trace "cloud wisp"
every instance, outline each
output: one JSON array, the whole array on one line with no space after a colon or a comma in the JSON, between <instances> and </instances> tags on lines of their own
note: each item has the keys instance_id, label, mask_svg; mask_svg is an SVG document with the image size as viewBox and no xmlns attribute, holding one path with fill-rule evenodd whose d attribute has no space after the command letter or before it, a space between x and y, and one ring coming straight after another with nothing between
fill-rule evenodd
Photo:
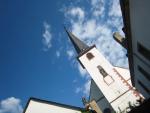
<instances>
[{"instance_id":1,"label":"cloud wisp","mask_svg":"<svg viewBox=\"0 0 150 113\"><path fill-rule=\"evenodd\" d=\"M84 84L83 86L77 87L75 88L75 92L76 94L81 93L87 97L89 96L90 88L91 82L89 78Z\"/></svg>"},{"instance_id":2,"label":"cloud wisp","mask_svg":"<svg viewBox=\"0 0 150 113\"><path fill-rule=\"evenodd\" d=\"M66 51L66 55L67 54L69 59L74 58L72 57L76 55L75 54L74 51L69 49L69 50Z\"/></svg>"},{"instance_id":3,"label":"cloud wisp","mask_svg":"<svg viewBox=\"0 0 150 113\"><path fill-rule=\"evenodd\" d=\"M8 98L4 100L3 99L0 103L0 113L22 113L23 111L23 107L22 107L20 99L18 99L14 97L9 97L11 98Z\"/></svg>"},{"instance_id":4,"label":"cloud wisp","mask_svg":"<svg viewBox=\"0 0 150 113\"><path fill-rule=\"evenodd\" d=\"M42 40L43 46L44 44L43 50L45 51L49 50L52 46L51 42L52 38L51 28L49 24L46 22L43 23L44 28L44 32L42 36L43 36Z\"/></svg>"},{"instance_id":5,"label":"cloud wisp","mask_svg":"<svg viewBox=\"0 0 150 113\"><path fill-rule=\"evenodd\" d=\"M60 51L57 50L56 53L56 57L59 58L60 56Z\"/></svg>"}]
</instances>

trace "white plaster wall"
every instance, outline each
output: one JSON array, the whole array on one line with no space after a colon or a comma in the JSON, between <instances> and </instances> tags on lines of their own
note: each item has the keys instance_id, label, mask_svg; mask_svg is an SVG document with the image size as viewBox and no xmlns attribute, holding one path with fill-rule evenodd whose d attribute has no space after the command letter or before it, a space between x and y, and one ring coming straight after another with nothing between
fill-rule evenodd
<instances>
[{"instance_id":1,"label":"white plaster wall","mask_svg":"<svg viewBox=\"0 0 150 113\"><path fill-rule=\"evenodd\" d=\"M130 74L129 69L127 69L119 67L114 67L124 78L125 80L129 80L130 78Z\"/></svg>"},{"instance_id":2,"label":"white plaster wall","mask_svg":"<svg viewBox=\"0 0 150 113\"><path fill-rule=\"evenodd\" d=\"M130 74L129 69L127 69L119 67L114 67L124 78L130 85L131 86L133 86L131 81L131 77Z\"/></svg>"},{"instance_id":3,"label":"white plaster wall","mask_svg":"<svg viewBox=\"0 0 150 113\"><path fill-rule=\"evenodd\" d=\"M127 88L121 81L113 70L114 67L112 66L96 48L94 48L89 51L90 52L95 56L92 60L88 60L86 56L87 55L84 55L79 58L80 60L86 68L97 85L101 90L108 100L110 102L123 93L128 90L128 86ZM102 76L97 68L98 65L102 66L109 75L112 76L115 81L114 83L109 86L105 83Z\"/></svg>"},{"instance_id":4,"label":"white plaster wall","mask_svg":"<svg viewBox=\"0 0 150 113\"><path fill-rule=\"evenodd\" d=\"M132 105L136 105L136 99L139 99L137 98L139 97L136 98L135 95L134 95L132 90L130 90L130 91L126 93L114 102L111 104L114 108L115 106L115 111L119 112L119 108L123 111L127 112L126 111L129 105L129 101L131 104Z\"/></svg>"},{"instance_id":5,"label":"white plaster wall","mask_svg":"<svg viewBox=\"0 0 150 113\"><path fill-rule=\"evenodd\" d=\"M82 55L79 59L85 67L98 87L101 90L108 101L109 102L111 102L118 97L124 93L129 90L129 86L126 85L121 79L115 71L114 73L114 68L104 57L95 47L90 50L87 52L91 52L95 57L93 59L89 60L87 59L86 54ZM110 85L108 86L104 81L102 76L97 68L98 65L102 66L107 73L114 79L114 82ZM125 106L120 108L123 108L127 107L126 104L130 101L135 101L137 99L134 95L132 98L133 99L127 98L126 99L122 101L122 104ZM113 102L112 106L115 110L116 108L116 106L121 106L117 103ZM121 99L123 98L119 98ZM122 100L118 100L120 101Z\"/></svg>"},{"instance_id":6,"label":"white plaster wall","mask_svg":"<svg viewBox=\"0 0 150 113\"><path fill-rule=\"evenodd\" d=\"M82 113L80 111L67 108L65 108L58 106L47 104L34 101L31 100L25 113Z\"/></svg>"}]
</instances>

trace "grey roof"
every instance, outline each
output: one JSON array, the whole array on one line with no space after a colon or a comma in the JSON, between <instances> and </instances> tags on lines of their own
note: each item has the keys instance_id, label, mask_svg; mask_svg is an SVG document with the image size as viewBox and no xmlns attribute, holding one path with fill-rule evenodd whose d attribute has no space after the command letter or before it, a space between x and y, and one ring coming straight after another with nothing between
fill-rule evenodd
<instances>
[{"instance_id":1,"label":"grey roof","mask_svg":"<svg viewBox=\"0 0 150 113\"><path fill-rule=\"evenodd\" d=\"M67 32L68 35L70 39L74 46L74 47L78 54L79 54L88 48L89 48L89 46L85 44L85 43L80 40L74 35L64 27L66 32Z\"/></svg>"}]
</instances>

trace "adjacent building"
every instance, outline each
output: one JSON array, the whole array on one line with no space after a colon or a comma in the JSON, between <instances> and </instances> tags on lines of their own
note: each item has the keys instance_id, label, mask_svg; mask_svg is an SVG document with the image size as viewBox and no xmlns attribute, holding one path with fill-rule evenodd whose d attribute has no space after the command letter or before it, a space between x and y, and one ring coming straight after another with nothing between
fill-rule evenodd
<instances>
[{"instance_id":1,"label":"adjacent building","mask_svg":"<svg viewBox=\"0 0 150 113\"><path fill-rule=\"evenodd\" d=\"M127 49L127 54L129 61L129 68L131 75L131 80L134 87L144 96L146 100L150 99L150 27L150 13L149 15L150 7L150 0L120 0L120 4L122 12L123 19L124 25L123 30L125 34L125 38L124 38L116 33L114 34L114 38L124 47Z\"/></svg>"}]
</instances>

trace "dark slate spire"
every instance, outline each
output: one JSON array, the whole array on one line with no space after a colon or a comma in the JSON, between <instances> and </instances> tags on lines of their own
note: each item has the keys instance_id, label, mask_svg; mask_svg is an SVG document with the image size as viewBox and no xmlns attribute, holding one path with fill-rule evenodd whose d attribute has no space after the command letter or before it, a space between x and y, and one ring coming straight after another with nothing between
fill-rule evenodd
<instances>
[{"instance_id":1,"label":"dark slate spire","mask_svg":"<svg viewBox=\"0 0 150 113\"><path fill-rule=\"evenodd\" d=\"M90 47L88 46L80 40L69 31L64 27L66 32L67 32L68 35L70 39L73 44L75 49L76 49L77 53L79 54L88 48Z\"/></svg>"}]
</instances>

